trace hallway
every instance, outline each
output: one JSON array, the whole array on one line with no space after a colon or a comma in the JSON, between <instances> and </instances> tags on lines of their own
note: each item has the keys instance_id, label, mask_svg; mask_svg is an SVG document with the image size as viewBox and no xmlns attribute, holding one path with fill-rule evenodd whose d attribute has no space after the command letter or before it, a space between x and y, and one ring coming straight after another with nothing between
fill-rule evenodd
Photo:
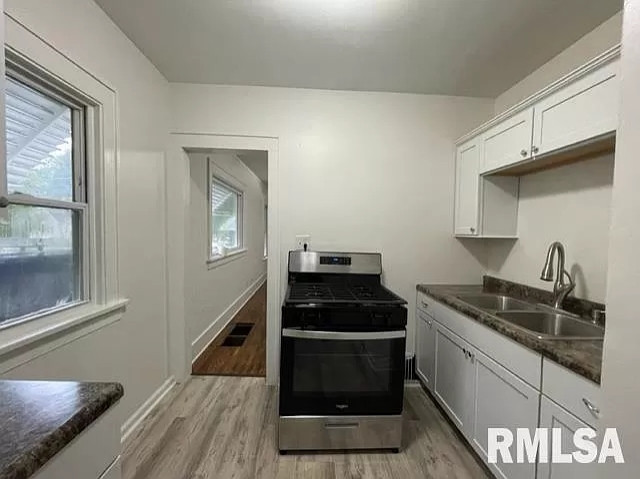
<instances>
[{"instance_id":1,"label":"hallway","mask_svg":"<svg viewBox=\"0 0 640 479\"><path fill-rule=\"evenodd\" d=\"M265 282L241 309L227 326L194 362L192 369L193 375L216 375L264 377L266 373L266 292L267 288ZM222 345L237 323L250 323L254 325L241 346Z\"/></svg>"}]
</instances>

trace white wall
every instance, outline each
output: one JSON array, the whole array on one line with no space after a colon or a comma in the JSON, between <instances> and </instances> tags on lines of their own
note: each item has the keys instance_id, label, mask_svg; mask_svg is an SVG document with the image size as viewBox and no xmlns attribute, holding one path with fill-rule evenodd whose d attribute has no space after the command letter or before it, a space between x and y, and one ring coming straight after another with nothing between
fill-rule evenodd
<instances>
[{"instance_id":1,"label":"white wall","mask_svg":"<svg viewBox=\"0 0 640 479\"><path fill-rule=\"evenodd\" d=\"M605 336L602 378L604 427L617 427L620 435L627 465L611 464L601 477L634 478L640 477L640 458L637 453L640 449L640 430L637 419L640 412L640 383L635 376L640 360L640 349L637 342L640 337L640 325L638 309L638 286L640 282L640 269L638 251L640 243L640 200L638 151L640 151L640 136L637 129L640 124L640 15L640 0L627 0L625 4L623 46L621 68L621 119L618 135L612 206L612 223L610 233L607 320L607 327Z\"/></svg>"},{"instance_id":2,"label":"white wall","mask_svg":"<svg viewBox=\"0 0 640 479\"><path fill-rule=\"evenodd\" d=\"M545 64L497 97L495 103L495 114L500 113L524 99L540 90L547 85L569 73L606 50L620 43L622 23L622 13L618 13L590 32Z\"/></svg>"},{"instance_id":3,"label":"white wall","mask_svg":"<svg viewBox=\"0 0 640 479\"><path fill-rule=\"evenodd\" d=\"M171 84L173 132L278 137L279 152L278 185L282 284L285 284L287 251L294 247L296 234L309 233L315 250L360 251L379 251L383 253L384 280L388 286L409 301L409 348L413 349L415 285L420 282L478 283L483 270L484 250L480 243L457 241L452 234L454 165L454 139L488 118L493 112L492 100L418 95L182 84Z\"/></svg>"},{"instance_id":4,"label":"white wall","mask_svg":"<svg viewBox=\"0 0 640 479\"><path fill-rule=\"evenodd\" d=\"M514 241L489 242L488 274L549 290L553 290L553 283L539 280L549 244L558 239L565 245L567 256L566 267L576 282L575 296L603 302L606 295L606 279L610 213L610 205L614 163L613 154L575 164L526 176L520 178L520 196L518 208L518 227L519 239Z\"/></svg>"},{"instance_id":5,"label":"white wall","mask_svg":"<svg viewBox=\"0 0 640 479\"><path fill-rule=\"evenodd\" d=\"M606 296L606 285L608 242L608 232L610 221L610 203L613 173L613 155L606 155L600 158L565 166L561 168L522 177L520 181L520 198L518 214L519 239L515 241L488 241L487 273L496 276L549 290L553 288L552 283L544 282L539 279L547 248L552 241L561 240L567 249L567 267L577 284L574 295L604 303ZM502 112L620 42L622 15L617 14L586 35L564 51L498 97L495 104L496 113Z\"/></svg>"},{"instance_id":6,"label":"white wall","mask_svg":"<svg viewBox=\"0 0 640 479\"><path fill-rule=\"evenodd\" d=\"M92 333L21 366L4 376L15 378L61 378L81 380L113 380L122 382L125 389L119 412L124 422L168 377L167 352L166 281L164 192L165 188L164 167L165 151L168 138L168 84L160 74L107 17L92 0L60 0L53 2L34 0L6 0L5 11L10 15L117 92L118 132L118 233L120 293L131 300L124 318L118 322Z\"/></svg>"},{"instance_id":7,"label":"white wall","mask_svg":"<svg viewBox=\"0 0 640 479\"><path fill-rule=\"evenodd\" d=\"M189 153L190 179L189 229L186 241L185 261L186 313L187 333L192 346L192 358L196 357L201 351L221 330L257 286L266 279L266 262L264 258L264 215L265 193L262 182L231 152ZM225 260L207 265L209 243L208 218L209 213L207 163L209 157L222 171L223 178L243 192L244 247L248 250L229 261Z\"/></svg>"}]
</instances>

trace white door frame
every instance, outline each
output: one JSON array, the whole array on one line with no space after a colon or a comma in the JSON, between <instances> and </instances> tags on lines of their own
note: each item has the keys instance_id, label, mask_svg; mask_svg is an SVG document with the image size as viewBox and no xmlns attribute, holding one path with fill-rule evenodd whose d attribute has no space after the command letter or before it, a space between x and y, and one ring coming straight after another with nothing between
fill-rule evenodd
<instances>
[{"instance_id":1,"label":"white door frame","mask_svg":"<svg viewBox=\"0 0 640 479\"><path fill-rule=\"evenodd\" d=\"M167 290L168 344L169 374L174 376L179 383L184 381L191 375L192 348L187 329L185 303L185 238L188 233L189 184L190 180L187 150L200 149L261 150L268 152L268 231L267 290L266 381L269 385L277 385L278 375L280 336L280 304L282 296L280 258L278 184L278 139L273 137L242 136L207 134L173 133L171 137L166 165L166 199L167 223L166 227L167 245Z\"/></svg>"}]
</instances>

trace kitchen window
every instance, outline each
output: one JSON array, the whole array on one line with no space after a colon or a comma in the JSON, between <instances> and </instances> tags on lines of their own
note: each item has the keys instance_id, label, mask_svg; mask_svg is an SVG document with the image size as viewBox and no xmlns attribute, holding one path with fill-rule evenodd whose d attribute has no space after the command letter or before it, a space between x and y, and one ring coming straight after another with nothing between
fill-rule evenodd
<instances>
[{"instance_id":1,"label":"kitchen window","mask_svg":"<svg viewBox=\"0 0 640 479\"><path fill-rule=\"evenodd\" d=\"M6 192L2 197L2 207L0 211L0 327L10 325L77 305L89 300L88 219L88 204L86 187L85 139L85 106L66 91L57 88L44 77L8 65L5 80L5 116L6 154L0 169L0 179Z\"/></svg>"},{"instance_id":2,"label":"kitchen window","mask_svg":"<svg viewBox=\"0 0 640 479\"><path fill-rule=\"evenodd\" d=\"M210 261L215 261L243 251L243 192L215 174L215 167L210 167L211 172L210 177L210 246L209 257Z\"/></svg>"}]
</instances>

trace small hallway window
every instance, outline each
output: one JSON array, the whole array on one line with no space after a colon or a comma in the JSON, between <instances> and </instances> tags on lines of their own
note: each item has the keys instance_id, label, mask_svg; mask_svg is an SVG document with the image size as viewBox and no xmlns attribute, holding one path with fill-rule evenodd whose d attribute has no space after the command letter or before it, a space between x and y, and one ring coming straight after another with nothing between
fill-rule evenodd
<instances>
[{"instance_id":1,"label":"small hallway window","mask_svg":"<svg viewBox=\"0 0 640 479\"><path fill-rule=\"evenodd\" d=\"M219 259L243 248L243 222L242 218L243 204L243 193L219 178L211 174L210 179L210 259Z\"/></svg>"}]
</instances>

